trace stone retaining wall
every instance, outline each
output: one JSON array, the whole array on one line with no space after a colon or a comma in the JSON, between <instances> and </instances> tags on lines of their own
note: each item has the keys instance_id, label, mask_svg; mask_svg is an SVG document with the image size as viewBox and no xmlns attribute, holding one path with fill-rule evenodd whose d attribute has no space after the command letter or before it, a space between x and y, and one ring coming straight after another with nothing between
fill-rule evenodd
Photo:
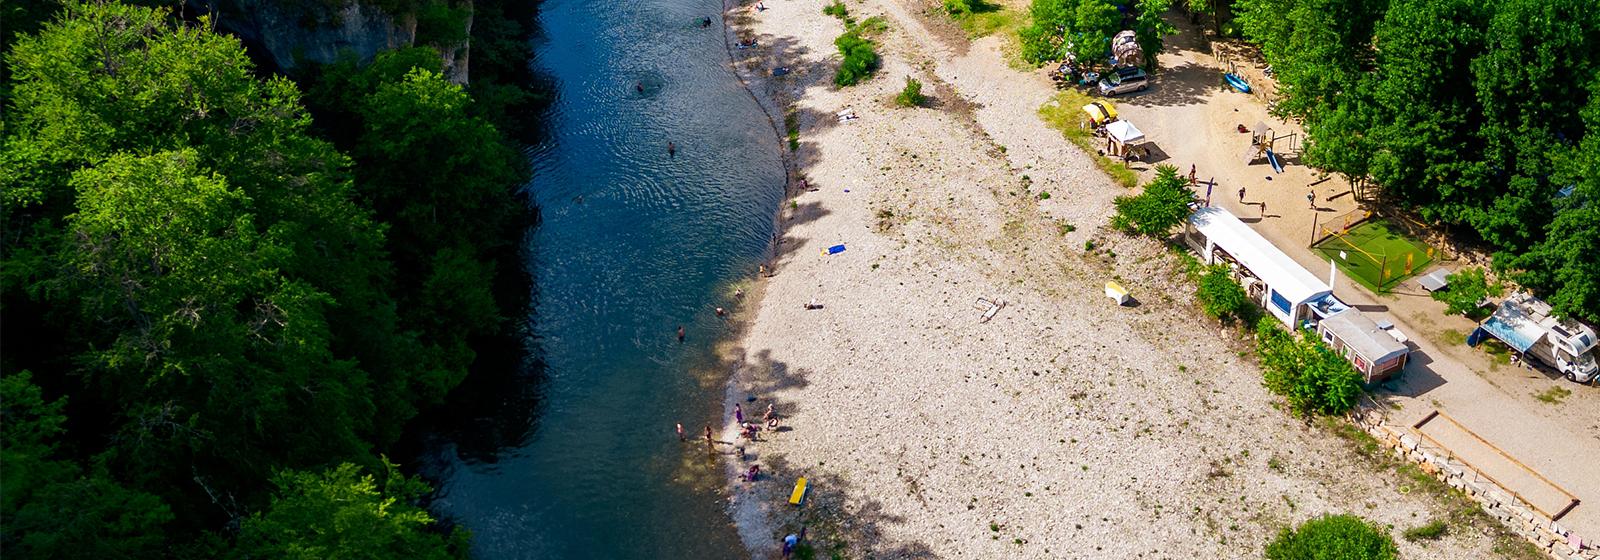
<instances>
[{"instance_id":1,"label":"stone retaining wall","mask_svg":"<svg viewBox=\"0 0 1600 560\"><path fill-rule=\"evenodd\" d=\"M1600 560L1600 551L1586 539L1579 538L1558 522L1549 519L1512 493L1470 467L1454 459L1450 451L1428 444L1408 427L1388 425L1382 406L1375 403L1365 403L1349 415L1350 420L1377 439L1398 457L1416 464L1421 470L1462 491L1508 528L1534 543L1553 557L1562 560ZM1581 551L1573 546L1582 542Z\"/></svg>"}]
</instances>

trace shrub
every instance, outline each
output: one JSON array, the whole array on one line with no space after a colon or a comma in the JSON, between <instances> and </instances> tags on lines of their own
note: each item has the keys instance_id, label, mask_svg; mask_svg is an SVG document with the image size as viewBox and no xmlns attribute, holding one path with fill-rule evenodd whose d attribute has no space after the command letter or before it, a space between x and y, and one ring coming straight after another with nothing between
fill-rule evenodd
<instances>
[{"instance_id":1,"label":"shrub","mask_svg":"<svg viewBox=\"0 0 1600 560\"><path fill-rule=\"evenodd\" d=\"M850 19L847 7L840 1L836 0L823 8L823 13L840 19L848 23Z\"/></svg>"},{"instance_id":2,"label":"shrub","mask_svg":"<svg viewBox=\"0 0 1600 560\"><path fill-rule=\"evenodd\" d=\"M1293 409L1300 414L1341 414L1353 408L1362 392L1362 377L1346 360L1321 344L1310 330L1304 331L1298 337L1278 327L1275 318L1264 317L1257 322L1256 348L1263 366L1264 383L1271 390L1286 397Z\"/></svg>"},{"instance_id":3,"label":"shrub","mask_svg":"<svg viewBox=\"0 0 1600 560\"><path fill-rule=\"evenodd\" d=\"M1188 205L1196 198L1187 187L1187 181L1178 175L1177 167L1161 164L1157 169L1157 176L1145 185L1143 192L1138 195L1122 196L1115 199L1116 213L1112 220L1113 227L1132 233L1138 233L1157 238L1164 238L1172 228L1182 223L1190 213Z\"/></svg>"},{"instance_id":4,"label":"shrub","mask_svg":"<svg viewBox=\"0 0 1600 560\"><path fill-rule=\"evenodd\" d=\"M1504 287L1498 283L1489 283L1482 268L1468 268L1447 275L1448 288L1431 293L1432 298L1447 304L1447 313L1465 315L1478 310L1478 302L1484 299L1503 295Z\"/></svg>"},{"instance_id":5,"label":"shrub","mask_svg":"<svg viewBox=\"0 0 1600 560\"><path fill-rule=\"evenodd\" d=\"M921 93L922 85L920 81L907 76L905 86L901 92L895 98L897 104L903 107L913 107L922 106L926 101L925 96Z\"/></svg>"},{"instance_id":6,"label":"shrub","mask_svg":"<svg viewBox=\"0 0 1600 560\"><path fill-rule=\"evenodd\" d=\"M1196 296L1206 314L1225 323L1230 323L1234 320L1247 320L1254 307L1243 289L1233 277L1229 268L1225 265L1213 265L1205 268L1204 273L1198 277Z\"/></svg>"},{"instance_id":7,"label":"shrub","mask_svg":"<svg viewBox=\"0 0 1600 560\"><path fill-rule=\"evenodd\" d=\"M1443 536L1448 531L1448 526L1445 521L1436 519L1426 524L1406 530L1403 534L1404 538L1409 541L1428 540L1435 540Z\"/></svg>"},{"instance_id":8,"label":"shrub","mask_svg":"<svg viewBox=\"0 0 1600 560\"><path fill-rule=\"evenodd\" d=\"M1295 529L1284 528L1274 540L1267 545L1264 556L1269 560L1393 560L1398 558L1398 551L1392 538L1380 528L1352 515L1327 515L1307 521Z\"/></svg>"},{"instance_id":9,"label":"shrub","mask_svg":"<svg viewBox=\"0 0 1600 560\"><path fill-rule=\"evenodd\" d=\"M947 14L958 17L971 15L973 11L972 7L968 0L943 0L943 7Z\"/></svg>"},{"instance_id":10,"label":"shrub","mask_svg":"<svg viewBox=\"0 0 1600 560\"><path fill-rule=\"evenodd\" d=\"M875 49L875 45L852 30L840 36L834 41L843 58L834 78L834 83L839 86L847 86L854 85L867 78L878 67L879 59Z\"/></svg>"}]
</instances>

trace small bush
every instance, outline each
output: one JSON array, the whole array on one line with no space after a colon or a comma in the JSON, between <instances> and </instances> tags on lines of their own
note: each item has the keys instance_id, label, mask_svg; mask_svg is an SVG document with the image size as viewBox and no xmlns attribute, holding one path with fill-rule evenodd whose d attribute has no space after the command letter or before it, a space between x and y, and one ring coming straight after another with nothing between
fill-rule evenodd
<instances>
[{"instance_id":1,"label":"small bush","mask_svg":"<svg viewBox=\"0 0 1600 560\"><path fill-rule=\"evenodd\" d=\"M1208 315L1221 321L1226 324L1236 320L1246 321L1255 309L1245 291L1233 277L1228 267L1224 265L1213 265L1205 268L1205 272L1198 277L1196 296L1201 303L1203 311Z\"/></svg>"},{"instance_id":2,"label":"small bush","mask_svg":"<svg viewBox=\"0 0 1600 560\"><path fill-rule=\"evenodd\" d=\"M971 15L973 11L971 4L968 0L943 0L943 7L947 14L957 17Z\"/></svg>"},{"instance_id":3,"label":"small bush","mask_svg":"<svg viewBox=\"0 0 1600 560\"><path fill-rule=\"evenodd\" d=\"M896 97L896 103L903 107L915 107L922 106L926 101L925 96L921 93L922 85L920 81L907 76L905 85L903 89Z\"/></svg>"},{"instance_id":4,"label":"small bush","mask_svg":"<svg viewBox=\"0 0 1600 560\"><path fill-rule=\"evenodd\" d=\"M1269 560L1393 560L1398 558L1398 550L1392 538L1380 528L1353 515L1327 515L1307 521L1295 529L1284 528L1275 539L1267 545L1264 556Z\"/></svg>"},{"instance_id":5,"label":"small bush","mask_svg":"<svg viewBox=\"0 0 1600 560\"><path fill-rule=\"evenodd\" d=\"M1451 274L1446 277L1449 284L1446 289L1431 293L1431 298L1447 304L1447 313L1467 315L1478 310L1478 302L1486 298L1499 297L1503 295L1504 289L1500 283L1489 283L1482 268L1467 268Z\"/></svg>"},{"instance_id":6,"label":"small bush","mask_svg":"<svg viewBox=\"0 0 1600 560\"><path fill-rule=\"evenodd\" d=\"M1435 540L1442 537L1448 531L1448 526L1446 522L1442 520L1434 520L1426 524L1406 530L1403 534L1404 538L1409 541L1430 540Z\"/></svg>"},{"instance_id":7,"label":"small bush","mask_svg":"<svg viewBox=\"0 0 1600 560\"><path fill-rule=\"evenodd\" d=\"M1274 317L1262 317L1257 324L1256 348L1263 366L1264 382L1269 389L1287 398L1291 407L1298 413L1335 415L1344 413L1354 407L1362 391L1362 377L1345 359L1325 347L1310 330L1304 331L1298 337L1278 327Z\"/></svg>"},{"instance_id":8,"label":"small bush","mask_svg":"<svg viewBox=\"0 0 1600 560\"><path fill-rule=\"evenodd\" d=\"M843 58L834 78L834 83L840 87L854 85L868 78L879 65L879 58L873 42L852 31L839 36L835 42Z\"/></svg>"},{"instance_id":9,"label":"small bush","mask_svg":"<svg viewBox=\"0 0 1600 560\"><path fill-rule=\"evenodd\" d=\"M1132 233L1138 233L1157 238L1164 238L1172 228L1182 223L1190 213L1188 206L1196 197L1187 187L1187 181L1178 175L1177 167L1163 164L1157 167L1157 176L1148 183L1141 194L1120 196L1115 199L1116 213L1112 220L1113 227Z\"/></svg>"},{"instance_id":10,"label":"small bush","mask_svg":"<svg viewBox=\"0 0 1600 560\"><path fill-rule=\"evenodd\" d=\"M1038 195L1038 199L1042 201L1043 200L1047 200L1051 198L1051 194L1048 192L1040 192Z\"/></svg>"},{"instance_id":11,"label":"small bush","mask_svg":"<svg viewBox=\"0 0 1600 560\"><path fill-rule=\"evenodd\" d=\"M840 19L848 23L850 19L849 13L847 8L841 1L835 0L834 2L824 7L822 11L825 15L829 15Z\"/></svg>"}]
</instances>

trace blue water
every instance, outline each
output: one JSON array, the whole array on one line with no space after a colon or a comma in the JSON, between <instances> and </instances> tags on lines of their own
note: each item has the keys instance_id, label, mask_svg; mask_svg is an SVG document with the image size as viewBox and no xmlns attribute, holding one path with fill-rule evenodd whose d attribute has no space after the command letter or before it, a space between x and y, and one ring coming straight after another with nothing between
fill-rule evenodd
<instances>
[{"instance_id":1,"label":"blue water","mask_svg":"<svg viewBox=\"0 0 1600 560\"><path fill-rule=\"evenodd\" d=\"M441 481L436 509L472 530L477 558L735 558L745 555L723 506L721 470L701 446L679 444L672 426L681 421L692 437L719 413L725 377L712 366L711 346L726 330L712 309L730 304L729 282L749 278L767 250L784 182L778 142L769 120L730 72L719 25L701 29L697 20L710 15L716 23L721 6L716 0L643 0L636 2L549 0L542 5L535 64L554 84L556 98L545 116L545 139L528 154L536 172L528 189L542 210L543 222L531 236L529 267L538 290L531 312L544 373L534 396L514 410L525 418L506 444L487 453L462 451L477 434L463 433L437 447L428 473ZM680 345L674 331L684 324L689 338Z\"/></svg>"}]
</instances>

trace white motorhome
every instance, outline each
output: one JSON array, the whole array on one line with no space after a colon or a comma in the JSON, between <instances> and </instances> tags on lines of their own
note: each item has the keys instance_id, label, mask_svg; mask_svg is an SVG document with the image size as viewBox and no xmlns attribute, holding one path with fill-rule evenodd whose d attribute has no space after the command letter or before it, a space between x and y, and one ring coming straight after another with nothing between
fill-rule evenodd
<instances>
[{"instance_id":1,"label":"white motorhome","mask_svg":"<svg viewBox=\"0 0 1600 560\"><path fill-rule=\"evenodd\" d=\"M1563 319L1551 316L1551 305L1526 293L1516 293L1500 304L1499 308L1468 337L1468 345L1474 345L1488 336L1492 336L1518 352L1536 359L1554 368L1569 380L1587 384L1599 375L1593 350L1597 344L1596 332L1592 327L1570 319Z\"/></svg>"}]
</instances>

